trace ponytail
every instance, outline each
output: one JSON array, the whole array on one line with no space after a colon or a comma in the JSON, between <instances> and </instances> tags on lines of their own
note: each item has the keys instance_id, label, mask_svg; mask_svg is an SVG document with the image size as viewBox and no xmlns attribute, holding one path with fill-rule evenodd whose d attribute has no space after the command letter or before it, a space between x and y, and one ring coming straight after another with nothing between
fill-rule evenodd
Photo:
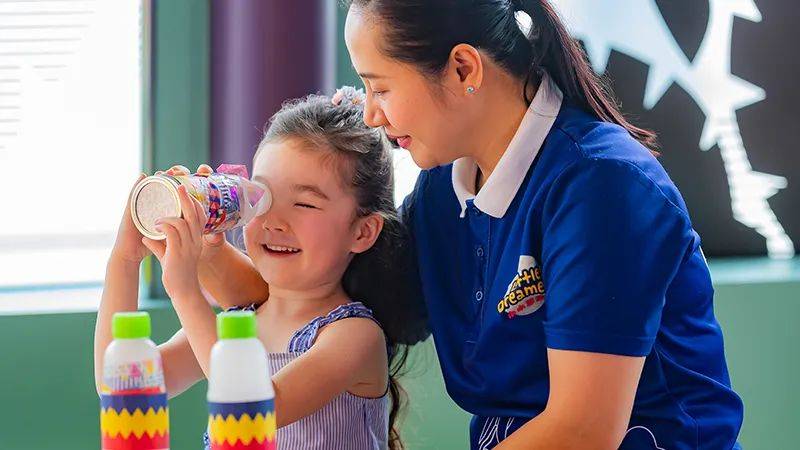
<instances>
[{"instance_id":1,"label":"ponytail","mask_svg":"<svg viewBox=\"0 0 800 450\"><path fill-rule=\"evenodd\" d=\"M539 82L543 70L547 72L561 90L568 101L594 114L603 121L619 125L627 130L631 136L650 149L655 151L658 147L655 133L632 124L623 116L608 86L594 73L577 41L570 36L555 10L547 0L514 0L514 7L530 16L533 25L527 37L532 46L533 56L528 74L526 75L524 95L529 103L532 99L527 99L527 89L531 81Z\"/></svg>"}]
</instances>

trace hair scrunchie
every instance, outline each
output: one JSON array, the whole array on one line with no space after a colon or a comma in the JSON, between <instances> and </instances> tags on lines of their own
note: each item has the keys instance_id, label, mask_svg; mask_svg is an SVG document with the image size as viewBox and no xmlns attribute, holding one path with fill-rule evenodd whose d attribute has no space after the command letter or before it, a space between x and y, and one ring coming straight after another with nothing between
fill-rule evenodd
<instances>
[{"instance_id":1,"label":"hair scrunchie","mask_svg":"<svg viewBox=\"0 0 800 450\"><path fill-rule=\"evenodd\" d=\"M337 90L335 94L332 96L331 100L334 105L339 106L343 104L362 105L365 103L366 97L363 90L350 86L343 86Z\"/></svg>"}]
</instances>

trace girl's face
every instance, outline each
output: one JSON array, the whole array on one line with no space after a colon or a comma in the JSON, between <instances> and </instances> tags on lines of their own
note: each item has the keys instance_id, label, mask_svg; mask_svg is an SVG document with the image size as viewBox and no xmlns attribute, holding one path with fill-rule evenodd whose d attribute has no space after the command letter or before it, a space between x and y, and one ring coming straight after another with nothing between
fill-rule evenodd
<instances>
[{"instance_id":1,"label":"girl's face","mask_svg":"<svg viewBox=\"0 0 800 450\"><path fill-rule=\"evenodd\" d=\"M356 7L350 7L345 28L345 38L353 66L363 81L367 95L365 110L365 123L372 127L383 127L389 138L396 138L399 145L407 149L418 166L425 169L450 163L463 155L465 138L469 135L466 105L456 93L463 88L446 76L439 80L431 80L413 67L391 59L380 52L379 46L382 41L382 25L369 14Z\"/></svg>"},{"instance_id":2,"label":"girl's face","mask_svg":"<svg viewBox=\"0 0 800 450\"><path fill-rule=\"evenodd\" d=\"M295 291L308 290L339 282L354 252L364 251L360 231L362 219L355 218L356 201L350 189L344 185L329 152L307 149L308 144L295 139L291 139L265 145L254 162L253 180L266 184L273 194L273 202L269 211L253 219L244 229L245 243L249 255L265 281L273 287Z\"/></svg>"}]
</instances>

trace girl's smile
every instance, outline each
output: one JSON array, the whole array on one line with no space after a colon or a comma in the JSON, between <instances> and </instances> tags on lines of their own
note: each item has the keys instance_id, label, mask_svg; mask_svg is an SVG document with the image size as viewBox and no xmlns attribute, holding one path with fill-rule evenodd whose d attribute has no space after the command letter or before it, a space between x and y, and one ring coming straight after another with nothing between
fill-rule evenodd
<instances>
[{"instance_id":1,"label":"girl's smile","mask_svg":"<svg viewBox=\"0 0 800 450\"><path fill-rule=\"evenodd\" d=\"M272 255L272 254L284 256L287 255L293 255L302 251L298 248L278 246L274 245L262 244L262 248L269 254Z\"/></svg>"}]
</instances>

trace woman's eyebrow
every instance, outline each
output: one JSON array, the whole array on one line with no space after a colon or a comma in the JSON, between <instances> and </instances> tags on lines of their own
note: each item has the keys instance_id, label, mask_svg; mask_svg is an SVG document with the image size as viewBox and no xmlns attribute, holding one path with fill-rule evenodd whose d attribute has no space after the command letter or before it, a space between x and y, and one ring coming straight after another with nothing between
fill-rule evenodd
<instances>
[{"instance_id":1,"label":"woman's eyebrow","mask_svg":"<svg viewBox=\"0 0 800 450\"><path fill-rule=\"evenodd\" d=\"M361 78L366 79L384 79L389 77L381 75L380 75L369 72L363 72L365 73L360 73L358 74Z\"/></svg>"},{"instance_id":2,"label":"woman's eyebrow","mask_svg":"<svg viewBox=\"0 0 800 450\"><path fill-rule=\"evenodd\" d=\"M301 184L296 184L292 186L292 191L298 193L310 193L326 201L331 199L323 192L321 188L315 185Z\"/></svg>"}]
</instances>

